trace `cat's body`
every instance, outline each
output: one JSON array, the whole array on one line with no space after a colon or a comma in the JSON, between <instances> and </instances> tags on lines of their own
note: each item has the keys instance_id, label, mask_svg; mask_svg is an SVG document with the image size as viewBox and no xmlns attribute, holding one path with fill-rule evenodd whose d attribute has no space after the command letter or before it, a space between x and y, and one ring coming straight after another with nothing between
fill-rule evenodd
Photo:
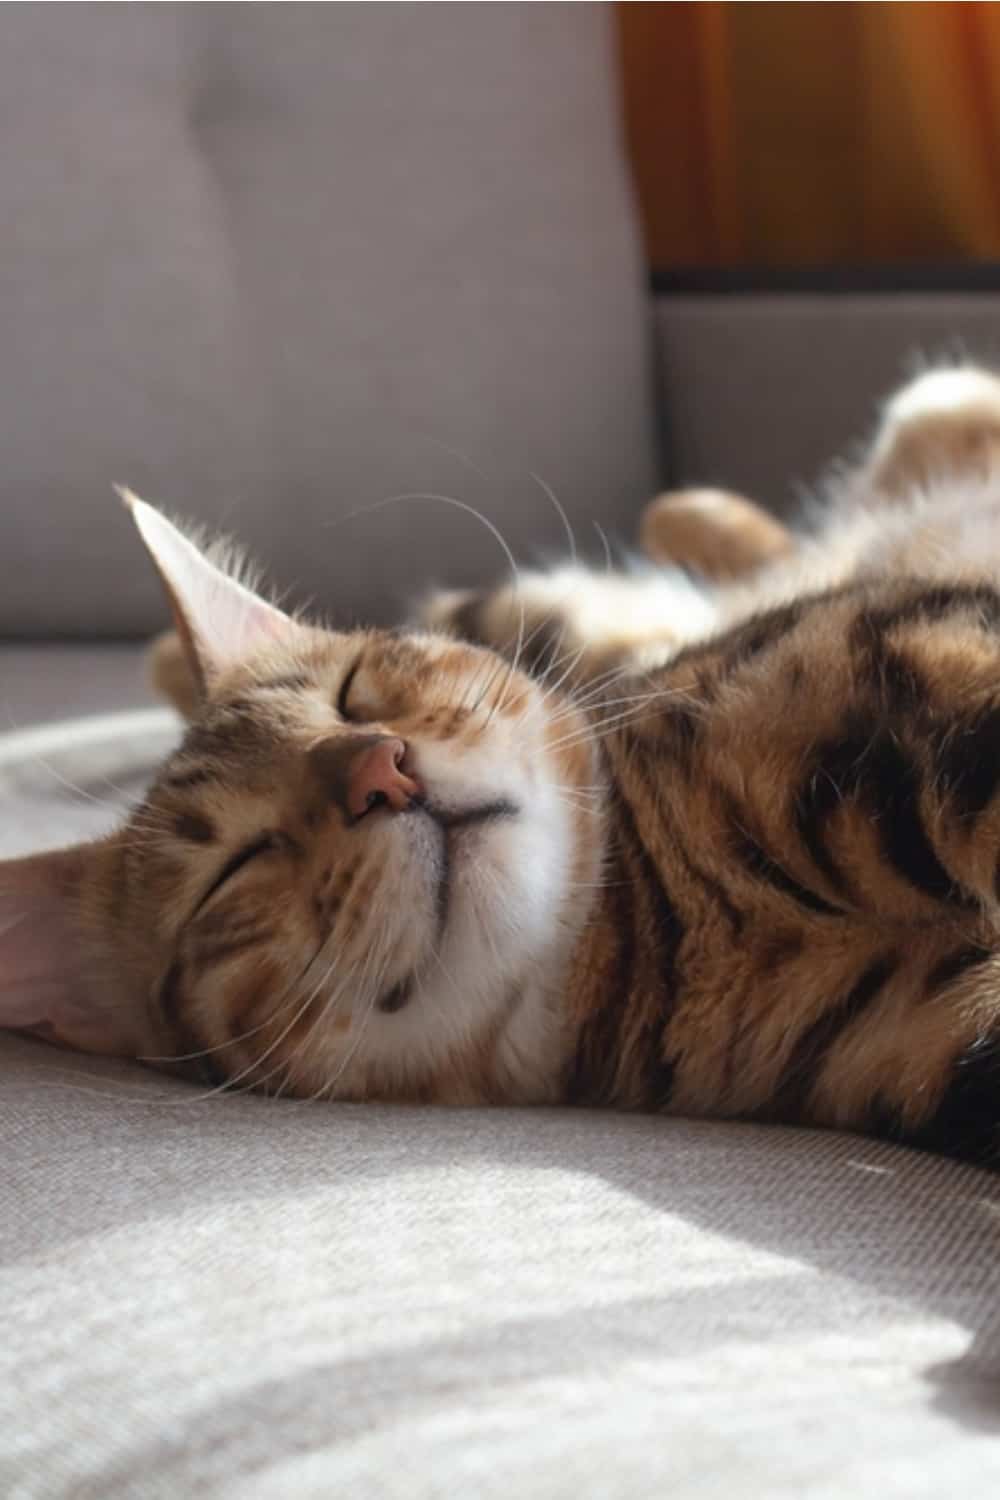
<instances>
[{"instance_id":1,"label":"cat's body","mask_svg":"<svg viewBox=\"0 0 1000 1500\"><path fill-rule=\"evenodd\" d=\"M158 1058L216 1081L306 1095L460 1103L561 1102L822 1124L878 1133L993 1164L1000 1148L1000 382L973 371L929 376L896 399L867 463L841 483L821 525L793 539L769 522L732 554L762 564L752 575L695 587L678 572L636 578L526 575L517 594L439 596L429 617L486 648L436 636L325 632L293 622L221 576L146 506L136 517L173 597L190 664L177 697L200 695L192 729L126 828L105 843L0 869L0 1018L80 1045ZM691 518L664 517L664 552L684 559ZM701 502L700 555L718 502ZM46 958L42 936L56 927L59 956Z\"/></svg>"}]
</instances>

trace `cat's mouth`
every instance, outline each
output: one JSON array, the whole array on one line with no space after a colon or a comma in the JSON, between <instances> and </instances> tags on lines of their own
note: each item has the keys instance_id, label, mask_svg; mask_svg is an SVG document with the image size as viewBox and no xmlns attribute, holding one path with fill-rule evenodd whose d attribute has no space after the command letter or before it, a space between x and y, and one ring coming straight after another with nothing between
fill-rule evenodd
<instances>
[{"instance_id":1,"label":"cat's mouth","mask_svg":"<svg viewBox=\"0 0 1000 1500\"><path fill-rule=\"evenodd\" d=\"M489 824L516 818L520 809L510 799L502 798L460 810L450 809L425 798L413 805L412 813L430 818L440 836L439 868L434 898L436 930L430 958L437 958L447 930L452 900L453 882L457 863L463 856L463 848L469 834ZM411 970L393 984L377 1001L377 1008L382 1014L392 1015L404 1009L414 995L421 978L422 965Z\"/></svg>"}]
</instances>

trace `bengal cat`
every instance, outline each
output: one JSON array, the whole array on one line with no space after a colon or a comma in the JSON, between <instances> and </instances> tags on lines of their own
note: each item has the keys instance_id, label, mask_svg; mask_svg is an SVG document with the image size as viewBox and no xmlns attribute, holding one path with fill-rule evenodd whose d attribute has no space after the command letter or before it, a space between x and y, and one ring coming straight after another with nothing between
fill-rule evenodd
<instances>
[{"instance_id":1,"label":"bengal cat","mask_svg":"<svg viewBox=\"0 0 1000 1500\"><path fill-rule=\"evenodd\" d=\"M160 679L192 717L187 733L124 825L105 841L0 865L0 1021L82 1049L128 1054L220 1086L324 1098L460 1104L559 1103L803 1123L870 1132L992 1166L1000 1147L1000 379L972 368L926 374L891 401L866 462L838 482L822 521L794 536L743 500L696 493L657 503L644 524L649 552L689 565L614 576L569 567L485 594L438 595L426 609L435 630L335 632L284 614L140 500L131 511L173 604L178 634L156 654Z\"/></svg>"}]
</instances>

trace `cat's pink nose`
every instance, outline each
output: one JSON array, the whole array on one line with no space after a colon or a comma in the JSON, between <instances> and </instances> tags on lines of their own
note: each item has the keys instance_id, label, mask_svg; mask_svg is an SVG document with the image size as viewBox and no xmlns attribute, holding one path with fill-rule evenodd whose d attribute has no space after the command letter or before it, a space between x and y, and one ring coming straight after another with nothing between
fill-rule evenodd
<instances>
[{"instance_id":1,"label":"cat's pink nose","mask_svg":"<svg viewBox=\"0 0 1000 1500\"><path fill-rule=\"evenodd\" d=\"M394 811L405 811L422 792L419 783L402 769L407 747L399 738L386 737L372 740L352 758L347 769L347 812L355 819L382 805Z\"/></svg>"}]
</instances>

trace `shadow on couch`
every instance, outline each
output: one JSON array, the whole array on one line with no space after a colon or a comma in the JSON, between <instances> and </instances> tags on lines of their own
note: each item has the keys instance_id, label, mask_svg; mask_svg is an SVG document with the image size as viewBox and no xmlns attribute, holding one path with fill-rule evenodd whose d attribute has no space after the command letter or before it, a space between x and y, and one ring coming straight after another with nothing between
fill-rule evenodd
<instances>
[{"instance_id":1,"label":"shadow on couch","mask_svg":"<svg viewBox=\"0 0 1000 1500\"><path fill-rule=\"evenodd\" d=\"M566 1235L587 1236L588 1296L567 1314L516 1317L505 1323L505 1355L489 1364L488 1384L503 1378L504 1357L521 1380L569 1372L580 1363L652 1355L680 1357L721 1345L864 1333L875 1318L947 1320L972 1336L961 1357L922 1368L938 1412L978 1432L1000 1432L1000 1177L906 1150L835 1133L570 1111L448 1111L307 1104L246 1096L205 1099L195 1088L105 1060L68 1059L24 1038L0 1039L0 1111L7 1196L19 1209L0 1226L0 1262L5 1268L107 1234L242 1202L274 1206L276 1225L300 1199L328 1225L333 1276L344 1222L338 1195L361 1184L383 1203L389 1244L394 1233L392 1186L414 1172L427 1175L428 1233L446 1240L452 1223L496 1237L496 1217L524 1223L549 1271ZM313 1383L336 1420L333 1436L354 1436L350 1390L375 1385L388 1411L418 1402L416 1370L430 1358L475 1390L481 1329L473 1328L409 1351L376 1352L332 1362L255 1395L280 1422L282 1409L301 1410ZM636 1255L643 1268L644 1294L609 1300L595 1294L603 1275L600 1246L638 1209ZM672 1238L656 1238L670 1224L679 1225L688 1256L700 1235L710 1257L732 1259L729 1279L672 1285ZM245 1418L214 1406L204 1442L215 1442L218 1424ZM594 1196L591 1179L611 1190Z\"/></svg>"}]
</instances>

